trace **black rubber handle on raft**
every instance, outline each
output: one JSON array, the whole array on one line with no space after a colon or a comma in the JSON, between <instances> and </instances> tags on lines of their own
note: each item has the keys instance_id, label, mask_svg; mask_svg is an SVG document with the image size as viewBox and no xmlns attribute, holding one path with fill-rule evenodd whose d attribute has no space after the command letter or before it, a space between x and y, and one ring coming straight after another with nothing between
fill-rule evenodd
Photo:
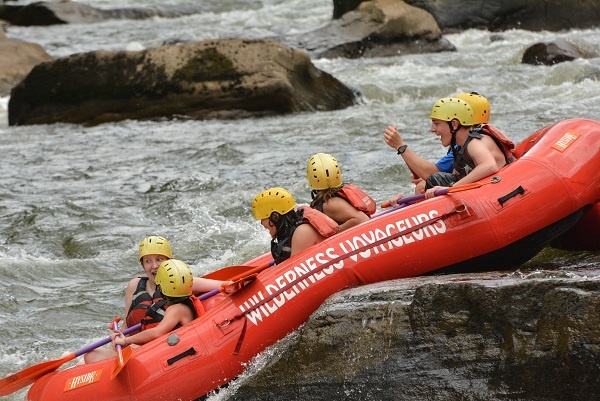
<instances>
[{"instance_id":1,"label":"black rubber handle on raft","mask_svg":"<svg viewBox=\"0 0 600 401\"><path fill-rule=\"evenodd\" d=\"M186 357L187 356L194 355L196 354L196 350L192 347L178 355L175 356L167 360L167 362L169 366L182 359Z\"/></svg>"},{"instance_id":2,"label":"black rubber handle on raft","mask_svg":"<svg viewBox=\"0 0 600 401\"><path fill-rule=\"evenodd\" d=\"M520 186L508 194L502 197L498 198L498 202L499 202L501 206L510 199L515 196L524 194L524 187Z\"/></svg>"}]
</instances>

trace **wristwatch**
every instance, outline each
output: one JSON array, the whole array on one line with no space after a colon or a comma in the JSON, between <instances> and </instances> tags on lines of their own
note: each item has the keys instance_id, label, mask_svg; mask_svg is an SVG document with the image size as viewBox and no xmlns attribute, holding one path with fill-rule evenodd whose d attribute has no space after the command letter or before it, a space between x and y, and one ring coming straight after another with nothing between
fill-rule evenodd
<instances>
[{"instance_id":1,"label":"wristwatch","mask_svg":"<svg viewBox=\"0 0 600 401\"><path fill-rule=\"evenodd\" d=\"M397 154L400 155L404 153L408 146L408 145L404 144L406 145L399 146L397 150Z\"/></svg>"}]
</instances>

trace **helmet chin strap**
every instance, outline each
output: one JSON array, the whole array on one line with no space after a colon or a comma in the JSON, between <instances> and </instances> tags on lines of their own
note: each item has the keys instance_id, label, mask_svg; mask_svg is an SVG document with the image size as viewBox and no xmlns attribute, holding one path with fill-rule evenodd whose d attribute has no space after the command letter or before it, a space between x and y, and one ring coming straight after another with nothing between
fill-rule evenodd
<instances>
[{"instance_id":1,"label":"helmet chin strap","mask_svg":"<svg viewBox=\"0 0 600 401\"><path fill-rule=\"evenodd\" d=\"M456 145L456 135L457 131L461 128L461 124L459 123L456 128L453 127L452 122L453 120L449 121L448 122L451 134L451 143L450 145L452 153L453 151L453 155L456 159L455 149Z\"/></svg>"}]
</instances>

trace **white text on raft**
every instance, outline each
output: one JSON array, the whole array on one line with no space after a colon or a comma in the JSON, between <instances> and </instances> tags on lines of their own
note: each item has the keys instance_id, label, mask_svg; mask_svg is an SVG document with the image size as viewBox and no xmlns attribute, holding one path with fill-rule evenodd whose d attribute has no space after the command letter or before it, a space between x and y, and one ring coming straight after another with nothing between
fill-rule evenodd
<instances>
[{"instance_id":1,"label":"white text on raft","mask_svg":"<svg viewBox=\"0 0 600 401\"><path fill-rule=\"evenodd\" d=\"M412 231L412 227L435 218L440 214L435 210L406 218L387 224L383 229L379 228L372 230L342 241L290 268L275 279L273 283L265 284L266 295L259 291L238 307L253 324L257 325L265 318L276 312L286 301L291 299L311 285L340 269L344 269L345 259L349 259L355 262L366 259L384 252L435 236L446 232L446 226L442 219L430 224ZM375 246L375 242L401 232L407 233ZM255 307L269 296L281 291L279 295L257 307ZM341 254L341 259L336 263L329 263L340 258ZM359 249L360 252L350 255L349 254Z\"/></svg>"}]
</instances>

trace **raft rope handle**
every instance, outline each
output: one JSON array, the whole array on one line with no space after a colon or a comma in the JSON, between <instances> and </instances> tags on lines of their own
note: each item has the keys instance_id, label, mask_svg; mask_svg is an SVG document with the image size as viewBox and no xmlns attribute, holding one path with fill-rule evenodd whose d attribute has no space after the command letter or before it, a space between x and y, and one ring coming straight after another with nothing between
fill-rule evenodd
<instances>
[{"instance_id":1,"label":"raft rope handle","mask_svg":"<svg viewBox=\"0 0 600 401\"><path fill-rule=\"evenodd\" d=\"M187 350L167 360L167 363L169 366L182 359L186 357L187 356L195 355L197 352L194 347L192 347Z\"/></svg>"},{"instance_id":2,"label":"raft rope handle","mask_svg":"<svg viewBox=\"0 0 600 401\"><path fill-rule=\"evenodd\" d=\"M221 325L225 324L227 325L236 320L244 317L244 324L237 343L233 353L234 355L238 355L244 338L247 326L247 319L245 315L258 308L302 281L328 267L352 256L390 241L399 237L405 235L432 224L455 213L460 213L466 210L466 205L462 204L460 210L455 207L452 211L440 215L430 220L420 223L409 230L404 231L400 231L350 252L331 260L312 271L308 275L300 277L286 285L256 304L252 306L243 312L237 314L230 319L226 319ZM217 323L217 327L222 327Z\"/></svg>"},{"instance_id":3,"label":"raft rope handle","mask_svg":"<svg viewBox=\"0 0 600 401\"><path fill-rule=\"evenodd\" d=\"M519 186L519 187L509 193L508 194L497 199L501 206L503 207L505 203L513 197L514 197L518 195L522 195L526 192L522 186Z\"/></svg>"}]
</instances>

